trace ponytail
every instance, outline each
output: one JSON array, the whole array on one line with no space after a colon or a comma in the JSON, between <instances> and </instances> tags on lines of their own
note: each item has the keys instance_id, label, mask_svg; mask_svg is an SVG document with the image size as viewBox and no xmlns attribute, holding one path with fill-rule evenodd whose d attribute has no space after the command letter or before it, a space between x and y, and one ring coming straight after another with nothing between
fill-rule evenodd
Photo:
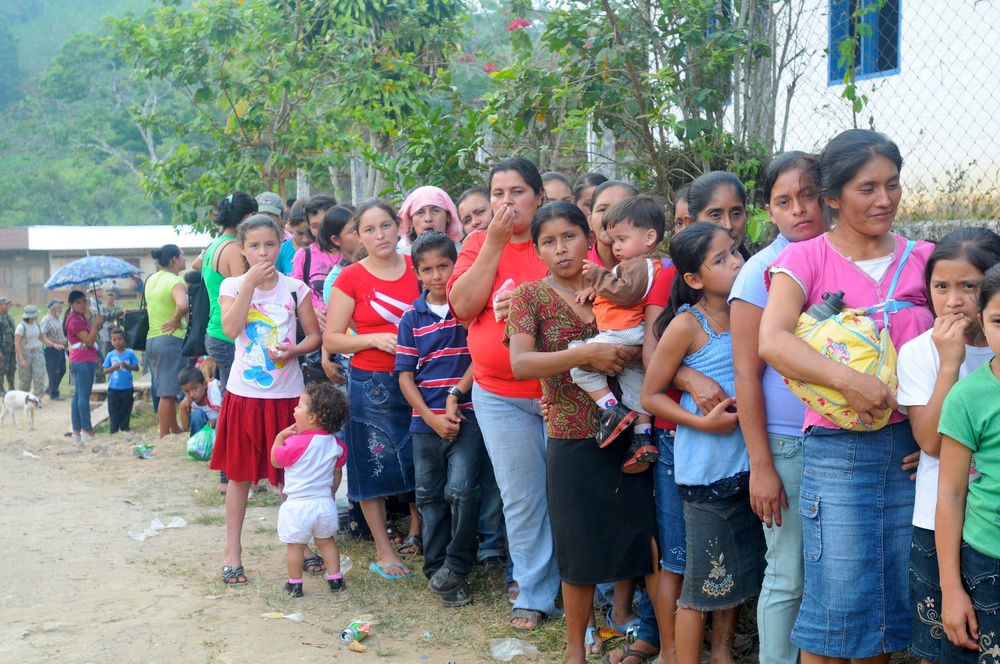
<instances>
[{"instance_id":1,"label":"ponytail","mask_svg":"<svg viewBox=\"0 0 1000 664\"><path fill-rule=\"evenodd\" d=\"M670 299L667 305L654 322L653 330L658 340L683 305L695 305L701 298L701 293L689 285L683 277L688 274L699 275L716 234L727 232L720 226L707 222L696 222L674 236L670 248L670 255L674 262L677 271L671 287Z\"/></svg>"}]
</instances>

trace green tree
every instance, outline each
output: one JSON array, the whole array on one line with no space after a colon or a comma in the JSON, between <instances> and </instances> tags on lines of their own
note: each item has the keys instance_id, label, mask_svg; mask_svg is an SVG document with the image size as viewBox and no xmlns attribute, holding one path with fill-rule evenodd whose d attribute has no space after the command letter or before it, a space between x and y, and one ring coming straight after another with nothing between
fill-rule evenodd
<instances>
[{"instance_id":1,"label":"green tree","mask_svg":"<svg viewBox=\"0 0 1000 664\"><path fill-rule=\"evenodd\" d=\"M173 134L179 142L171 153L144 164L144 183L150 195L171 199L176 222L205 223L204 211L228 191L281 187L284 180L303 168L315 182L343 169L351 154L367 145L390 146L389 138L432 82L423 53L403 49L422 33L425 43L442 43L443 30L451 24L428 26L421 22L422 5L394 5L384 13L394 18L381 24L374 36L370 24L355 22L349 14L337 14L333 0L249 0L243 4L225 0L208 0L192 8L177 7L168 1L149 21L132 17L112 20L111 40L119 54L135 69L139 82L164 81L184 99L192 116L186 120L174 112L135 110L140 124Z\"/></svg>"},{"instance_id":2,"label":"green tree","mask_svg":"<svg viewBox=\"0 0 1000 664\"><path fill-rule=\"evenodd\" d=\"M8 22L4 15L0 13L0 110L21 98L21 90L22 76L18 61L18 48Z\"/></svg>"},{"instance_id":3,"label":"green tree","mask_svg":"<svg viewBox=\"0 0 1000 664\"><path fill-rule=\"evenodd\" d=\"M709 169L731 167L752 178L759 166L760 148L746 147L724 128L724 119L732 88L735 62L752 48L765 53L769 45L757 39L743 21L735 20L730 5L712 0L625 0L613 4L608 0L586 0L551 11L540 41L548 60L539 58L526 50L512 65L492 74L497 89L486 97L497 120L496 128L514 141L524 133L570 131L591 120L609 127L628 147L630 154L625 169L636 182L651 190L671 197L676 186Z\"/></svg>"}]
</instances>

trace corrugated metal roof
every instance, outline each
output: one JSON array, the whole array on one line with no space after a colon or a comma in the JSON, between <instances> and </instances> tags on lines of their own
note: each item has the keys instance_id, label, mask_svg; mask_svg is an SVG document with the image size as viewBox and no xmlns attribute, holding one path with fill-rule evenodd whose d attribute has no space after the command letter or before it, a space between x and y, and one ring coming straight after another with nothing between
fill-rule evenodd
<instances>
[{"instance_id":1,"label":"corrugated metal roof","mask_svg":"<svg viewBox=\"0 0 1000 664\"><path fill-rule=\"evenodd\" d=\"M28 250L67 251L121 249L150 249L169 244L176 244L184 248L197 248L209 246L213 238L210 234L192 231L190 227L175 227L168 225L155 226L33 226L28 228Z\"/></svg>"}]
</instances>

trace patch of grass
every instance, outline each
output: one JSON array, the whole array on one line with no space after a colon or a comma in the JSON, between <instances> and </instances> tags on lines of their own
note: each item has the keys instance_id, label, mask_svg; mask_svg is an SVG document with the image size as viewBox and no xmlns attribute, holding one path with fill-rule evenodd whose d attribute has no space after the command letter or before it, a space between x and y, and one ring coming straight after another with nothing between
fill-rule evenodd
<instances>
[{"instance_id":1,"label":"patch of grass","mask_svg":"<svg viewBox=\"0 0 1000 664\"><path fill-rule=\"evenodd\" d=\"M266 553L274 550L278 547L280 543L270 542L264 542L246 546L244 550L245 551L244 555L257 556L262 556Z\"/></svg>"},{"instance_id":2,"label":"patch of grass","mask_svg":"<svg viewBox=\"0 0 1000 664\"><path fill-rule=\"evenodd\" d=\"M201 525L211 525L224 524L226 519L225 514L218 514L204 513L193 519L193 523Z\"/></svg>"},{"instance_id":3,"label":"patch of grass","mask_svg":"<svg viewBox=\"0 0 1000 664\"><path fill-rule=\"evenodd\" d=\"M210 507L223 506L225 503L225 495L218 492L214 485L210 488L199 488L195 496L195 504L201 507Z\"/></svg>"},{"instance_id":4,"label":"patch of grass","mask_svg":"<svg viewBox=\"0 0 1000 664\"><path fill-rule=\"evenodd\" d=\"M258 522L253 529L253 533L258 534L275 534L277 529L276 530L276 526L271 526Z\"/></svg>"},{"instance_id":5,"label":"patch of grass","mask_svg":"<svg viewBox=\"0 0 1000 664\"><path fill-rule=\"evenodd\" d=\"M290 608L293 598L284 591L282 587L262 586L258 588L258 594L270 611L285 613L291 613Z\"/></svg>"},{"instance_id":6,"label":"patch of grass","mask_svg":"<svg viewBox=\"0 0 1000 664\"><path fill-rule=\"evenodd\" d=\"M161 573L166 576L173 577L188 576L188 577L196 575L198 571L196 568L188 566L184 566L173 564L161 570Z\"/></svg>"},{"instance_id":7,"label":"patch of grass","mask_svg":"<svg viewBox=\"0 0 1000 664\"><path fill-rule=\"evenodd\" d=\"M399 653L399 648L391 645L375 644L373 646L373 652L380 657L390 657Z\"/></svg>"},{"instance_id":8,"label":"patch of grass","mask_svg":"<svg viewBox=\"0 0 1000 664\"><path fill-rule=\"evenodd\" d=\"M281 498L279 493L273 489L269 489L265 491L255 491L253 496L248 500L248 506L262 507L271 506L277 506L281 504Z\"/></svg>"}]
</instances>

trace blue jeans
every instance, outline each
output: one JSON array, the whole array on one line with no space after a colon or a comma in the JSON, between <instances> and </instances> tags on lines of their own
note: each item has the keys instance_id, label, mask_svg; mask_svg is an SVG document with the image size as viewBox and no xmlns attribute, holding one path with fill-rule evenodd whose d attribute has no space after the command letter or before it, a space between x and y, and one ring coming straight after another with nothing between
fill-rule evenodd
<instances>
[{"instance_id":1,"label":"blue jeans","mask_svg":"<svg viewBox=\"0 0 1000 664\"><path fill-rule=\"evenodd\" d=\"M757 606L761 664L796 664L799 660L799 649L791 643L791 634L799 609L803 586L802 520L799 514L799 497L802 467L802 447L803 439L779 434L769 434L770 447L775 468L787 495L788 507L781 510L782 526L762 527L767 547L765 576Z\"/></svg>"},{"instance_id":2,"label":"blue jeans","mask_svg":"<svg viewBox=\"0 0 1000 664\"><path fill-rule=\"evenodd\" d=\"M189 431L192 436L196 434L208 424L208 419L204 412L200 410L192 408L189 418Z\"/></svg>"},{"instance_id":3,"label":"blue jeans","mask_svg":"<svg viewBox=\"0 0 1000 664\"><path fill-rule=\"evenodd\" d=\"M492 557L505 558L505 538L503 512L503 505L492 465L487 454L484 456L480 470L479 483L481 494L481 508L478 528L479 536L478 560L481 562Z\"/></svg>"},{"instance_id":4,"label":"blue jeans","mask_svg":"<svg viewBox=\"0 0 1000 664\"><path fill-rule=\"evenodd\" d=\"M656 513L659 533L660 563L663 568L672 573L683 575L686 567L686 533L684 521L682 501L678 492L674 472L674 432L669 430L655 429L655 439L659 452L659 457L653 465Z\"/></svg>"},{"instance_id":5,"label":"blue jeans","mask_svg":"<svg viewBox=\"0 0 1000 664\"><path fill-rule=\"evenodd\" d=\"M551 619L562 614L554 603L560 584L554 553L554 545L547 506L546 483L546 436L538 399L504 397L488 391L473 383L473 402L503 501L503 511L507 526L509 551L514 567L514 577L521 590L514 607L540 611Z\"/></svg>"},{"instance_id":6,"label":"blue jeans","mask_svg":"<svg viewBox=\"0 0 1000 664\"><path fill-rule=\"evenodd\" d=\"M435 433L413 433L413 453L416 489L416 503L421 514L424 557L423 572L428 579L443 566L463 576L468 574L475 563L478 544L478 528L481 497L479 483L480 467L486 455L479 427L475 420L467 420L461 424L460 432L454 441L444 440Z\"/></svg>"},{"instance_id":7,"label":"blue jeans","mask_svg":"<svg viewBox=\"0 0 1000 664\"><path fill-rule=\"evenodd\" d=\"M90 398L95 376L96 365L92 362L70 362L70 370L74 380L74 392L71 403L71 418L73 431L92 431L90 404Z\"/></svg>"},{"instance_id":8,"label":"blue jeans","mask_svg":"<svg viewBox=\"0 0 1000 664\"><path fill-rule=\"evenodd\" d=\"M1000 626L1000 560L988 556L978 551L963 541L960 551L960 563L963 586L970 598L978 623L980 638L978 652L953 645L946 636L942 637L941 664L992 664L997 662L996 648Z\"/></svg>"}]
</instances>

